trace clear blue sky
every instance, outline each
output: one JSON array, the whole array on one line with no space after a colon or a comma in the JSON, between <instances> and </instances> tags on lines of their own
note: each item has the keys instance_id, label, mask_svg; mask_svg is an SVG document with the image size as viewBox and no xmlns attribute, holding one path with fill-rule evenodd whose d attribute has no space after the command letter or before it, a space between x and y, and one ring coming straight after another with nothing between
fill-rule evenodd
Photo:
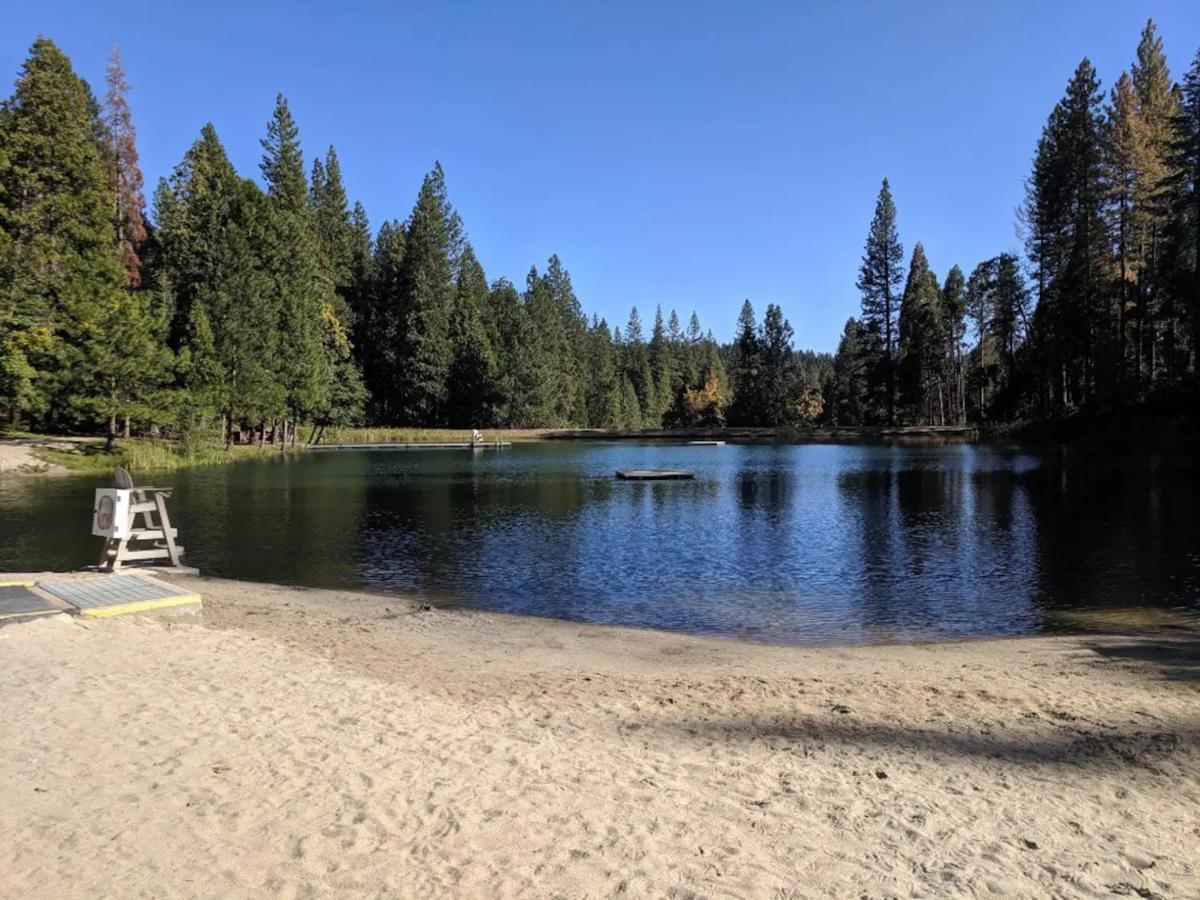
<instances>
[{"instance_id":1,"label":"clear blue sky","mask_svg":"<svg viewBox=\"0 0 1200 900\"><path fill-rule=\"evenodd\" d=\"M906 253L920 239L939 275L1017 246L1013 217L1041 125L1081 56L1093 59L1107 88L1131 61L1146 17L1157 20L1174 77L1180 77L1200 46L1200 16L1195 1L860 3L322 3L22 2L1 0L0 67L7 87L39 32L57 41L98 93L111 44L119 43L128 72L148 189L177 162L204 122L212 120L241 173L257 177L258 145L278 90L289 98L308 156L335 143L351 197L362 200L373 223L408 216L423 172L441 160L450 192L490 279L503 275L521 284L529 267L557 251L570 271L585 309L623 323L632 304L649 324L657 302L686 318L693 308L721 340L730 337L741 299L782 304L801 347L832 350L846 317L857 312L856 270L881 177L891 178Z\"/></svg>"}]
</instances>

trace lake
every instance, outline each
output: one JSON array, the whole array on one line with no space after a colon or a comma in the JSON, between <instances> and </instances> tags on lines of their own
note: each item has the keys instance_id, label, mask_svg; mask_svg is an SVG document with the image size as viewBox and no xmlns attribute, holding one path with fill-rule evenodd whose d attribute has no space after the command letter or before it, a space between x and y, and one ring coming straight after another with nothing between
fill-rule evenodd
<instances>
[{"instance_id":1,"label":"lake","mask_svg":"<svg viewBox=\"0 0 1200 900\"><path fill-rule=\"evenodd\" d=\"M787 643L846 643L1039 633L1107 626L1200 623L1200 460L1189 454L1122 453L1098 449L971 445L908 447L877 445L730 445L715 447L637 443L530 443L499 450L334 451L175 472L151 479L175 487L170 506L190 563L209 576L418 595L430 603ZM92 490L107 478L0 478L0 570L67 570L96 562L102 541L89 535ZM614 480L615 468L693 469L695 481L634 483Z\"/></svg>"}]
</instances>

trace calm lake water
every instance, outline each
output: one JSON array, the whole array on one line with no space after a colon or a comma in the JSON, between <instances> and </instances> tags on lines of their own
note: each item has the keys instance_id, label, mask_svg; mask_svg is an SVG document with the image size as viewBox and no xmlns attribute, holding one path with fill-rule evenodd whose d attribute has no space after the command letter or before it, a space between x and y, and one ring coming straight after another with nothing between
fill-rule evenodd
<instances>
[{"instance_id":1,"label":"calm lake water","mask_svg":"<svg viewBox=\"0 0 1200 900\"><path fill-rule=\"evenodd\" d=\"M553 443L518 445L502 451L332 452L181 472L155 479L175 486L171 507L191 564L210 576L419 595L432 603L794 643L856 642L1035 633L1116 623L1200 623L1200 460L1190 455L963 445L931 447L816 445L695 446ZM89 536L92 490L107 478L17 479L0 479L0 570L72 569L96 561L101 541ZM613 479L615 468L685 467L697 473L693 482L630 483Z\"/></svg>"}]
</instances>

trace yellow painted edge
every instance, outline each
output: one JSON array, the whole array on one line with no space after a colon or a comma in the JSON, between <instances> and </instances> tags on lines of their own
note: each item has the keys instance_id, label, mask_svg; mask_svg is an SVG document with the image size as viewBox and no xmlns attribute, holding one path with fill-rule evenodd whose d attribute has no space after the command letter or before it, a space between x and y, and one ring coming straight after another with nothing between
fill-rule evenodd
<instances>
[{"instance_id":1,"label":"yellow painted edge","mask_svg":"<svg viewBox=\"0 0 1200 900\"><path fill-rule=\"evenodd\" d=\"M31 587L35 585L35 581L0 581L0 587L17 586L24 586Z\"/></svg>"},{"instance_id":2,"label":"yellow painted edge","mask_svg":"<svg viewBox=\"0 0 1200 900\"><path fill-rule=\"evenodd\" d=\"M92 607L79 609L80 617L95 618L108 617L187 605L198 605L202 602L199 594L189 594L151 600L137 601L129 603L103 607Z\"/></svg>"},{"instance_id":3,"label":"yellow painted edge","mask_svg":"<svg viewBox=\"0 0 1200 900\"><path fill-rule=\"evenodd\" d=\"M0 620L5 620L15 618L28 617L58 614L67 612L67 610L61 609L44 609L40 610L33 610L21 612L0 613Z\"/></svg>"}]
</instances>

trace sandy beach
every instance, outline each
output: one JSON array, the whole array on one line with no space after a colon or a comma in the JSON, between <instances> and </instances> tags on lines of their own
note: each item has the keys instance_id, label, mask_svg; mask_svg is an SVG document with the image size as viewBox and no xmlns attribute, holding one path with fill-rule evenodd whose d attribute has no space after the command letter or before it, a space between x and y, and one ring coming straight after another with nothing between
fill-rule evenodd
<instances>
[{"instance_id":1,"label":"sandy beach","mask_svg":"<svg viewBox=\"0 0 1200 900\"><path fill-rule=\"evenodd\" d=\"M1 628L0 895L7 897L611 897L1200 896L1200 641L1191 636L1042 638L918 646L785 648L460 611L430 610L393 598L178 577L206 600L201 618L82 621L64 616Z\"/></svg>"}]
</instances>

